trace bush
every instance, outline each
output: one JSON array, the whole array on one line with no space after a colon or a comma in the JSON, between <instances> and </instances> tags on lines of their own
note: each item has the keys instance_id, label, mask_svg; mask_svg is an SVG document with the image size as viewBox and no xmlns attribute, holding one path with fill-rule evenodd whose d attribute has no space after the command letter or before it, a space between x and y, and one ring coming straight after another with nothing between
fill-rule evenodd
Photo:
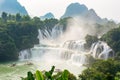
<instances>
[{"instance_id":1,"label":"bush","mask_svg":"<svg viewBox=\"0 0 120 80\"><path fill-rule=\"evenodd\" d=\"M57 74L53 75L55 67L53 66L50 71L45 71L47 72L43 73L42 72L37 70L35 74L33 74L30 72L28 72L28 74L26 78L22 78L22 80L77 80L76 77L67 70L65 70L62 72L58 72Z\"/></svg>"},{"instance_id":2,"label":"bush","mask_svg":"<svg viewBox=\"0 0 120 80\"><path fill-rule=\"evenodd\" d=\"M114 80L114 79L116 75L120 70L120 62L112 59L109 59L105 61L103 60L99 60L95 62L92 66L82 72L83 73L79 75L79 78L82 80Z\"/></svg>"},{"instance_id":3,"label":"bush","mask_svg":"<svg viewBox=\"0 0 120 80\"><path fill-rule=\"evenodd\" d=\"M0 62L5 61L13 60L17 60L18 58L17 49L13 39L4 31L0 31Z\"/></svg>"},{"instance_id":4,"label":"bush","mask_svg":"<svg viewBox=\"0 0 120 80\"><path fill-rule=\"evenodd\" d=\"M93 43L98 41L98 38L95 36L87 35L85 38L86 42L85 47L87 49L89 49Z\"/></svg>"},{"instance_id":5,"label":"bush","mask_svg":"<svg viewBox=\"0 0 120 80\"><path fill-rule=\"evenodd\" d=\"M118 28L116 28L111 30L105 34L103 35L101 39L105 41L105 43L106 41L108 45L115 51L116 55L116 56L120 56L119 52L120 54L120 34L119 36L120 32L120 27Z\"/></svg>"}]
</instances>

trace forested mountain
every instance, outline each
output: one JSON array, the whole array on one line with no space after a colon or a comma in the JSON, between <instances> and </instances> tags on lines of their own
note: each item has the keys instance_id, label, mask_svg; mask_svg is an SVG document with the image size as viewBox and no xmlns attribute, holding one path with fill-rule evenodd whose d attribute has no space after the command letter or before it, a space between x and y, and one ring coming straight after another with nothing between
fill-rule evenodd
<instances>
[{"instance_id":1,"label":"forested mountain","mask_svg":"<svg viewBox=\"0 0 120 80\"><path fill-rule=\"evenodd\" d=\"M17 0L1 0L0 3L0 14L3 12L8 12L6 13L14 14L19 13L23 15L27 15L28 14L25 8L22 6L20 4Z\"/></svg>"},{"instance_id":2,"label":"forested mountain","mask_svg":"<svg viewBox=\"0 0 120 80\"><path fill-rule=\"evenodd\" d=\"M40 17L41 21L42 20L48 19L55 18L53 14L50 12L46 14L45 15Z\"/></svg>"},{"instance_id":3,"label":"forested mountain","mask_svg":"<svg viewBox=\"0 0 120 80\"><path fill-rule=\"evenodd\" d=\"M88 68L84 70L77 78L67 70L61 71L57 69L58 71L54 76L53 73L55 68L54 65L50 71L41 72L37 70L35 74L28 72L28 74L26 78L24 78L20 76L23 80L29 80L27 79L34 80L36 79L41 80L47 79L52 80L119 80L120 78L120 29L119 24L117 24L113 21L104 20L99 17L95 12L93 9L88 10L88 8L84 5L82 5L78 3L73 3L69 5L65 13L61 18L60 20L54 18L54 16L51 12L41 17L41 19L38 17L34 17L32 18L28 15L22 15L27 13L23 6L22 8L16 0L2 0L0 3L1 14L0 21L0 62L17 61L19 57L19 52L28 49L33 48L35 44L39 44L38 35L39 34L38 30L40 30L43 32L47 31L47 33L42 35L46 38L47 38L46 34L49 34L56 25L60 27L61 27L61 24L63 28L62 30L67 32L66 29L70 27L72 24L72 30L76 35L76 31L74 31L74 28L76 28L73 23L77 24L77 27L82 27L84 29L83 33L88 30L88 34L85 38L86 43L84 45L87 50L86 51L90 49L93 43L100 41L103 41L107 43L112 50L113 48L113 53L115 53L111 59L103 60L92 57L94 56L87 55L89 59L89 63L80 65L85 67ZM75 18L77 16L81 17L84 22L82 23L83 25L81 26L81 23L78 19L77 23ZM103 45L96 50L101 53L100 50L104 49ZM86 20L90 20L95 21L95 22L91 24ZM28 66L33 65L35 64L30 63L23 66L27 65ZM73 37L75 36L67 35L69 37ZM92 33L94 34L94 36L89 34ZM49 56L47 57L49 61ZM4 9L3 13L2 9ZM71 19L71 23L69 22ZM55 34L55 33L56 32L52 33ZM70 44L71 45L75 43ZM69 54L70 53L65 52ZM79 37L81 36L76 36ZM94 53L89 53L92 54Z\"/></svg>"},{"instance_id":4,"label":"forested mountain","mask_svg":"<svg viewBox=\"0 0 120 80\"><path fill-rule=\"evenodd\" d=\"M81 17L82 19L91 20L97 22L102 22L102 20L96 13L93 9L91 9L89 10L85 5L77 3L73 3L71 4L67 7L65 12L63 16L60 18L73 17Z\"/></svg>"}]
</instances>

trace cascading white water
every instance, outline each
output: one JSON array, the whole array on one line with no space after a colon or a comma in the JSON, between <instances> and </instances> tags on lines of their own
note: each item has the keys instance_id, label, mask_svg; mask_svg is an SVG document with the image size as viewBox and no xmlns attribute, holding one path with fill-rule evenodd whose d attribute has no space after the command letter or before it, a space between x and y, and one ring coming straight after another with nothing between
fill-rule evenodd
<instances>
[{"instance_id":1,"label":"cascading white water","mask_svg":"<svg viewBox=\"0 0 120 80\"><path fill-rule=\"evenodd\" d=\"M69 40L71 41L67 41L63 44L63 48L66 48L71 50L84 51L85 50L84 47L85 41L84 40L78 41L80 40Z\"/></svg>"},{"instance_id":2,"label":"cascading white water","mask_svg":"<svg viewBox=\"0 0 120 80\"><path fill-rule=\"evenodd\" d=\"M25 59L38 60L45 59L49 61L53 59L53 61L57 60L62 61L66 61L66 63L70 63L69 62L73 64L82 65L80 64L85 64L89 61L88 59L88 55L90 55L94 57L95 58L108 59L106 58L112 57L114 56L114 52L107 44L107 43L100 41L93 43L91 47L90 51L86 50L84 46L86 42L83 40L69 40L63 43L64 42L60 43L59 43L58 39L58 38L62 36L62 38L64 34L63 33L63 27L61 26L56 25L51 31L51 32L48 30L47 29L43 30L38 30L39 34L38 36L40 44L36 45L28 51L28 50L21 51L20 54L20 60L27 60ZM58 46L58 42L59 44Z\"/></svg>"},{"instance_id":3,"label":"cascading white water","mask_svg":"<svg viewBox=\"0 0 120 80\"><path fill-rule=\"evenodd\" d=\"M58 25L54 25L56 26L52 28L52 30L45 29L43 30L38 29L40 30L38 30L39 34L38 37L40 41L47 39L48 40L53 40L57 38L57 37L62 35L63 33L63 26Z\"/></svg>"},{"instance_id":4,"label":"cascading white water","mask_svg":"<svg viewBox=\"0 0 120 80\"><path fill-rule=\"evenodd\" d=\"M68 51L63 51L61 54L63 59L64 58L66 60L68 60L72 62L73 63L83 64L85 61L86 56L85 58L86 55L82 53L86 50L85 49L84 47L85 41L81 40L83 41L80 41L76 40L78 41L74 40L69 40L71 41L67 41L63 44L63 48L68 49Z\"/></svg>"},{"instance_id":5,"label":"cascading white water","mask_svg":"<svg viewBox=\"0 0 120 80\"><path fill-rule=\"evenodd\" d=\"M87 56L84 54L82 54L76 53L72 55L70 60L72 64L75 64L80 65L85 64L87 60Z\"/></svg>"},{"instance_id":6,"label":"cascading white water","mask_svg":"<svg viewBox=\"0 0 120 80\"><path fill-rule=\"evenodd\" d=\"M51 50L59 50L53 47L55 47L59 46L55 44L54 46L52 42L54 40L55 42L55 40L58 36L62 35L63 31L63 26L59 26L57 25L50 31L46 29L44 30L39 30L41 29L38 30L39 34L38 36L39 42L41 44L36 45L28 51L29 50L24 50L19 53L19 59L21 60L25 60L29 58L30 59L40 58L43 54L44 56L44 53L46 53ZM29 57L30 55L31 57L32 58Z\"/></svg>"},{"instance_id":7,"label":"cascading white water","mask_svg":"<svg viewBox=\"0 0 120 80\"><path fill-rule=\"evenodd\" d=\"M63 35L63 26L55 25L57 26L53 27L51 34L51 38L54 39L56 39L59 35L59 37Z\"/></svg>"},{"instance_id":8,"label":"cascading white water","mask_svg":"<svg viewBox=\"0 0 120 80\"><path fill-rule=\"evenodd\" d=\"M97 42L92 44L92 46L90 52L94 58L98 58L107 59L110 57L114 57L114 52L107 44L107 43L100 41Z\"/></svg>"},{"instance_id":9,"label":"cascading white water","mask_svg":"<svg viewBox=\"0 0 120 80\"><path fill-rule=\"evenodd\" d=\"M25 50L24 50L19 53L19 59L22 60L27 60L31 58L31 50L29 49Z\"/></svg>"}]
</instances>

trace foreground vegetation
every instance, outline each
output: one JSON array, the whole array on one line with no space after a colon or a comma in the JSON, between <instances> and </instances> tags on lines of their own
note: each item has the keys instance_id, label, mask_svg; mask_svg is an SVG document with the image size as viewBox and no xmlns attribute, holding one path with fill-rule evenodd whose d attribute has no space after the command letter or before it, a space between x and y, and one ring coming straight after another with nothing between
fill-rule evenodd
<instances>
[{"instance_id":1,"label":"foreground vegetation","mask_svg":"<svg viewBox=\"0 0 120 80\"><path fill-rule=\"evenodd\" d=\"M91 65L93 66L90 66L80 74L78 78L77 78L71 73L67 70L57 72L57 73L54 72L55 68L54 65L50 71L46 71L44 72L37 70L35 74L34 74L30 72L29 71L26 78L22 78L22 80L120 80L120 62L116 60L112 59L107 59L109 60L97 60Z\"/></svg>"},{"instance_id":2,"label":"foreground vegetation","mask_svg":"<svg viewBox=\"0 0 120 80\"><path fill-rule=\"evenodd\" d=\"M47 19L43 21L39 20L41 19L37 17L31 18L27 15L21 16L19 13L15 15L8 14L4 12L3 12L1 17L0 20L0 62L6 61L17 60L19 55L18 53L22 50L28 49L33 47L34 45L39 43L39 41L37 37L38 35L38 29L40 29L44 31L44 29L52 30L53 27L57 24L63 25L65 31L67 24L67 18L59 20L55 19ZM116 54L114 59L102 60L97 60L93 63L85 70L79 75L78 80L120 80L120 61L119 63L120 57L120 27L113 29L108 32L105 34L99 39L95 36L86 35L86 40L87 44L84 46L88 49L90 48L91 44L99 40L101 40L107 42L110 47L114 50ZM54 65L50 71L47 71L43 72L37 70L34 74L30 72L28 72L28 74L26 78L22 78L22 80L77 80L77 78L67 70L61 71L56 73L54 72L55 68ZM95 35L98 35L101 30L108 25L109 24L104 24L104 26L96 24L98 29L97 28L98 33ZM112 29L114 26L115 25L112 25ZM110 26L112 24L110 23L109 23Z\"/></svg>"},{"instance_id":3,"label":"foreground vegetation","mask_svg":"<svg viewBox=\"0 0 120 80\"><path fill-rule=\"evenodd\" d=\"M53 66L50 71L40 72L42 71L37 70L35 74L34 74L30 72L29 71L26 78L22 78L22 80L76 80L76 77L67 70L62 71L64 72L59 72L56 74L55 75L53 74L55 69L55 66Z\"/></svg>"},{"instance_id":4,"label":"foreground vegetation","mask_svg":"<svg viewBox=\"0 0 120 80\"><path fill-rule=\"evenodd\" d=\"M98 60L94 63L91 65L93 66L91 66L87 69L82 72L83 73L78 76L83 80L119 80L120 78L120 62L112 59L107 59L109 60Z\"/></svg>"}]
</instances>

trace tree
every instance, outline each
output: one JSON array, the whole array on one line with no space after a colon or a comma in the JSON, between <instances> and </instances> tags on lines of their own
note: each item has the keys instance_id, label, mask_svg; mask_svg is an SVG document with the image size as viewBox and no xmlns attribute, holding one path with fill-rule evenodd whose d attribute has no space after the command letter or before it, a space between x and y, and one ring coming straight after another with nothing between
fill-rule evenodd
<instances>
[{"instance_id":1,"label":"tree","mask_svg":"<svg viewBox=\"0 0 120 80\"><path fill-rule=\"evenodd\" d=\"M17 12L16 17L16 21L21 21L21 17L22 18L19 12L18 14Z\"/></svg>"},{"instance_id":2,"label":"tree","mask_svg":"<svg viewBox=\"0 0 120 80\"><path fill-rule=\"evenodd\" d=\"M42 27L46 27L46 29L52 30L53 27L57 24L58 24L58 20L56 19L45 19L44 22L44 26Z\"/></svg>"},{"instance_id":3,"label":"tree","mask_svg":"<svg viewBox=\"0 0 120 80\"><path fill-rule=\"evenodd\" d=\"M93 43L98 41L98 38L95 36L87 35L85 38L86 41L85 48L89 49Z\"/></svg>"},{"instance_id":4,"label":"tree","mask_svg":"<svg viewBox=\"0 0 120 80\"><path fill-rule=\"evenodd\" d=\"M38 17L33 17L33 21L36 23L39 23L40 22L40 18Z\"/></svg>"},{"instance_id":5,"label":"tree","mask_svg":"<svg viewBox=\"0 0 120 80\"><path fill-rule=\"evenodd\" d=\"M30 21L31 19L29 15L25 15L22 17L22 21Z\"/></svg>"},{"instance_id":6,"label":"tree","mask_svg":"<svg viewBox=\"0 0 120 80\"><path fill-rule=\"evenodd\" d=\"M2 15L3 22L7 22L7 13L5 12L3 12Z\"/></svg>"},{"instance_id":7,"label":"tree","mask_svg":"<svg viewBox=\"0 0 120 80\"><path fill-rule=\"evenodd\" d=\"M32 20L34 25L35 23L37 27L42 29L43 26L44 28L44 21L41 21L39 17L34 17Z\"/></svg>"},{"instance_id":8,"label":"tree","mask_svg":"<svg viewBox=\"0 0 120 80\"><path fill-rule=\"evenodd\" d=\"M6 26L8 26L8 32L10 36L14 39L16 46L19 51L22 50L30 48L32 48L34 45L35 44L39 42L38 38L37 40L38 32L36 25L32 23L28 22L20 22L16 23L10 23Z\"/></svg>"},{"instance_id":9,"label":"tree","mask_svg":"<svg viewBox=\"0 0 120 80\"><path fill-rule=\"evenodd\" d=\"M10 13L8 16L8 20L12 20L12 15Z\"/></svg>"},{"instance_id":10,"label":"tree","mask_svg":"<svg viewBox=\"0 0 120 80\"><path fill-rule=\"evenodd\" d=\"M112 59L107 59L109 60L98 60L94 63L93 64L92 66L82 72L83 73L79 75L79 78L81 78L81 80L114 80L114 78L115 78L117 73L120 72L120 62Z\"/></svg>"},{"instance_id":11,"label":"tree","mask_svg":"<svg viewBox=\"0 0 120 80\"><path fill-rule=\"evenodd\" d=\"M5 31L0 31L0 62L5 61L17 60L18 58L17 49L13 40Z\"/></svg>"},{"instance_id":12,"label":"tree","mask_svg":"<svg viewBox=\"0 0 120 80\"><path fill-rule=\"evenodd\" d=\"M120 53L120 27L118 28L116 28L111 30L102 36L101 39L102 40L106 42L107 42L108 45L114 50L117 56L120 56L120 54L118 54L116 53Z\"/></svg>"}]
</instances>

